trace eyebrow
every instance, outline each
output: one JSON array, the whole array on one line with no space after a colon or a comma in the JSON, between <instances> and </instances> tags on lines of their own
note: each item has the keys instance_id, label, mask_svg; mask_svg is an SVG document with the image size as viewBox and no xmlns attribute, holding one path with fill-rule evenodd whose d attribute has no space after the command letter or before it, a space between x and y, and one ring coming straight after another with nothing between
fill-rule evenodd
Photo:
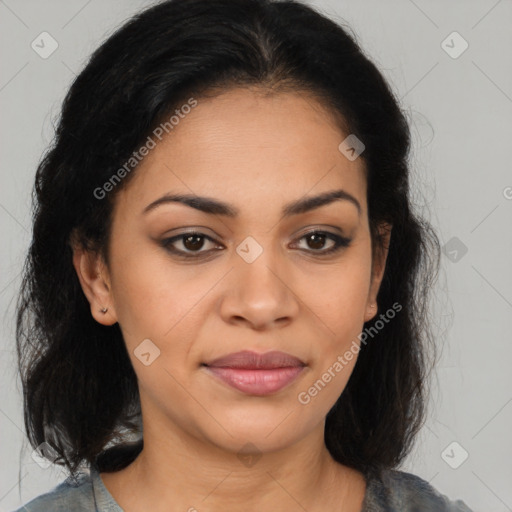
<instances>
[{"instance_id":1,"label":"eyebrow","mask_svg":"<svg viewBox=\"0 0 512 512\"><path fill-rule=\"evenodd\" d=\"M166 194L145 207L142 213L145 214L164 204L173 203L181 203L208 214L225 216L229 218L236 218L240 212L239 209L234 206L209 197L205 197L189 194ZM357 199L343 189L339 189L322 193L316 196L311 196L302 198L289 203L284 206L282 212L282 218L286 218L294 215L305 213L318 208L332 203L339 200L349 201L357 207L358 213L361 216L361 206Z\"/></svg>"}]
</instances>

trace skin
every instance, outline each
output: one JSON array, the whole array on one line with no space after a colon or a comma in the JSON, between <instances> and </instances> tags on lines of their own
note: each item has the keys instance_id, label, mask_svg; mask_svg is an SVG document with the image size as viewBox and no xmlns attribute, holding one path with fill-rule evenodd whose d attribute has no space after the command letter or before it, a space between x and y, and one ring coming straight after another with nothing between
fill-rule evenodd
<instances>
[{"instance_id":1,"label":"skin","mask_svg":"<svg viewBox=\"0 0 512 512\"><path fill-rule=\"evenodd\" d=\"M243 503L244 511L337 510L360 512L366 485L363 475L333 460L323 442L325 417L347 384L357 358L353 358L306 406L298 402L298 394L309 389L357 339L364 323L377 315L376 298L385 267L387 248L372 260L363 159L349 160L337 149L345 136L328 111L307 93L289 92L264 95L255 88L232 89L216 97L202 100L142 161L132 182L116 196L108 267L100 257L75 245L73 262L94 318L104 326L119 322L139 383L145 448L133 463L120 472L100 474L106 487L125 511L237 511ZM200 363L243 349L259 351L283 350L308 363L299 378L280 391L268 396L247 395L210 376ZM210 215L178 203L167 203L143 215L143 208L166 193L196 194L228 202L241 211L237 218ZM357 198L362 213L348 200L339 200L305 213L282 219L281 210L287 202L341 188ZM192 228L214 239L192 245L179 238L172 247L190 253L202 251L203 256L195 260L175 257L161 243ZM313 228L353 239L350 245L329 256L318 255L335 244L331 239L314 243L303 236ZM133 353L139 344L148 338L160 349L160 356L146 367ZM235 249L250 235L264 250L252 264L241 258ZM252 464L242 463L237 454L246 443L254 444ZM383 230L388 247L390 229Z\"/></svg>"}]
</instances>

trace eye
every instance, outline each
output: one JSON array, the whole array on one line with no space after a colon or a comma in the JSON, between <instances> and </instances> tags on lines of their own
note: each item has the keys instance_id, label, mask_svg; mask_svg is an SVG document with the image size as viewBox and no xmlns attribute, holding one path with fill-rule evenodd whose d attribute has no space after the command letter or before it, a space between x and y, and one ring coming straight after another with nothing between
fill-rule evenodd
<instances>
[{"instance_id":1,"label":"eye","mask_svg":"<svg viewBox=\"0 0 512 512\"><path fill-rule=\"evenodd\" d=\"M351 242L350 239L328 232L316 230L307 233L298 239L300 241L304 240L307 246L304 250L308 252L318 253L321 256L335 253L349 246ZM326 241L331 241L330 247L325 250L321 250L325 245Z\"/></svg>"},{"instance_id":2,"label":"eye","mask_svg":"<svg viewBox=\"0 0 512 512\"><path fill-rule=\"evenodd\" d=\"M205 241L211 243L216 242L211 237L199 232L187 232L162 241L162 246L172 253L182 257L189 258L197 257L212 250L201 250L205 245ZM180 245L185 249L176 248L176 245ZM218 244L216 247L219 248Z\"/></svg>"}]
</instances>

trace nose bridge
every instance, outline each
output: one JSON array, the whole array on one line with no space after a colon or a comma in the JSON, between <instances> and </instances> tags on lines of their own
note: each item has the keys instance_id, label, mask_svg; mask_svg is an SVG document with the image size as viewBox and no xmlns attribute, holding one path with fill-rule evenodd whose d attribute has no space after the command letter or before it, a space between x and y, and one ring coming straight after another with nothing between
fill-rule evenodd
<instances>
[{"instance_id":1,"label":"nose bridge","mask_svg":"<svg viewBox=\"0 0 512 512\"><path fill-rule=\"evenodd\" d=\"M236 251L239 261L236 261L236 267L235 271L241 286L252 293L257 292L266 292L273 295L281 295L283 291L282 275L284 266L279 261L282 255L279 247L274 247L271 235L267 233L267 236L258 235L260 242L254 237L248 236L237 246Z\"/></svg>"},{"instance_id":2,"label":"nose bridge","mask_svg":"<svg viewBox=\"0 0 512 512\"><path fill-rule=\"evenodd\" d=\"M295 298L292 292L293 286L289 283L291 272L285 272L286 265L285 258L280 249L271 245L272 236L267 233L268 237L259 236L261 243L255 237L249 236L238 245L234 254L234 268L231 274L230 289L224 299L223 308L223 313L230 317L242 317L254 324L267 324L281 318L294 316L298 309Z\"/></svg>"}]
</instances>

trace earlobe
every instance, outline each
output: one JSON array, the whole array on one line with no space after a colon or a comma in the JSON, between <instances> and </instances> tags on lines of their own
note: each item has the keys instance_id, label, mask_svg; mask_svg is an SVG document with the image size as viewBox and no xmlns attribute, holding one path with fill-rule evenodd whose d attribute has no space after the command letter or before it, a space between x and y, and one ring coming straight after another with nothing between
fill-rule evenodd
<instances>
[{"instance_id":1,"label":"earlobe","mask_svg":"<svg viewBox=\"0 0 512 512\"><path fill-rule=\"evenodd\" d=\"M378 310L377 308L377 304L375 303L367 305L366 313L365 314L364 321L367 322L373 318L376 314Z\"/></svg>"},{"instance_id":2,"label":"earlobe","mask_svg":"<svg viewBox=\"0 0 512 512\"><path fill-rule=\"evenodd\" d=\"M100 255L86 250L81 246L73 246L73 264L81 285L83 291L89 302L93 318L99 323L105 325L114 325L117 321L111 293L107 269Z\"/></svg>"}]
</instances>

